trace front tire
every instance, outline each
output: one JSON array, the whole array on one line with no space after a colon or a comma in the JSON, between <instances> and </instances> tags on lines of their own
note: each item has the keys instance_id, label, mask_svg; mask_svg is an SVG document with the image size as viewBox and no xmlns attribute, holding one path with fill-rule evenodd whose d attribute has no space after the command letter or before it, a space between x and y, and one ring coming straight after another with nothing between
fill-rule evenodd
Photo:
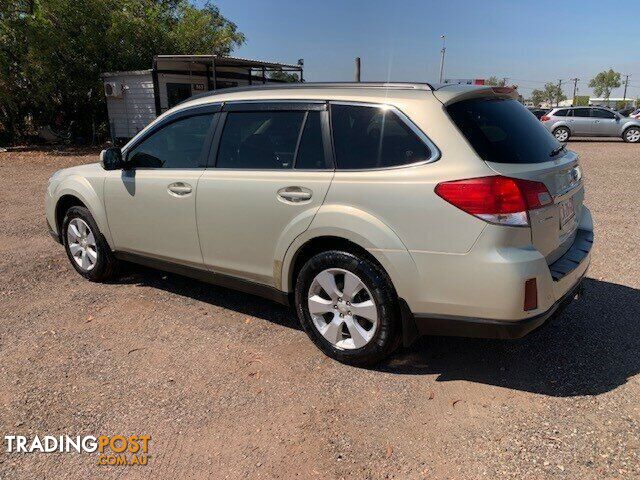
<instances>
[{"instance_id":1,"label":"front tire","mask_svg":"<svg viewBox=\"0 0 640 480\"><path fill-rule=\"evenodd\" d=\"M555 129L554 128L553 134L556 139L560 142L567 142L570 136L570 130L566 127L559 127Z\"/></svg>"},{"instance_id":2,"label":"front tire","mask_svg":"<svg viewBox=\"0 0 640 480\"><path fill-rule=\"evenodd\" d=\"M344 251L328 251L317 254L306 262L298 275L295 288L295 305L298 316L305 331L314 343L328 356L346 364L362 366L376 363L388 356L400 345L399 309L395 291L386 273L374 262Z\"/></svg>"},{"instance_id":3,"label":"front tire","mask_svg":"<svg viewBox=\"0 0 640 480\"><path fill-rule=\"evenodd\" d=\"M114 278L117 272L118 262L100 231L93 217L87 208L78 206L68 209L62 223L62 239L68 257L75 270L81 275L91 281L99 282Z\"/></svg>"},{"instance_id":4,"label":"front tire","mask_svg":"<svg viewBox=\"0 0 640 480\"><path fill-rule=\"evenodd\" d=\"M636 143L640 142L640 128L636 127L628 127L624 132L622 136L623 140L628 143Z\"/></svg>"}]
</instances>

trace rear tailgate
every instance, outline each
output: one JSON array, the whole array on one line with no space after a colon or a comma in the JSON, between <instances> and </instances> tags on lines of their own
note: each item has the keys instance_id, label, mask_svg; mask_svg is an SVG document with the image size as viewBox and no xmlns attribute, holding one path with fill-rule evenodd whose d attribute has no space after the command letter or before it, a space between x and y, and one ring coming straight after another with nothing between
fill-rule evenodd
<instances>
[{"instance_id":1,"label":"rear tailgate","mask_svg":"<svg viewBox=\"0 0 640 480\"><path fill-rule=\"evenodd\" d=\"M578 164L578 156L573 152L567 152L557 160L536 164L504 164L492 162L486 163L499 174L512 177L542 182L548 189L554 201L551 205L529 212L532 242L536 249L545 256L548 264L553 263L569 249L574 240L581 212L584 196L584 192L580 168Z\"/></svg>"},{"instance_id":2,"label":"rear tailgate","mask_svg":"<svg viewBox=\"0 0 640 480\"><path fill-rule=\"evenodd\" d=\"M548 264L553 263L569 249L575 237L583 202L584 190L576 153L561 149L561 145L527 109L517 101L513 90L502 88L482 88L466 91L445 87L433 93L443 102L450 117L472 147L491 169L503 176L540 182L544 184L552 197L553 202L546 206L529 212L531 236L534 247L544 255Z\"/></svg>"}]
</instances>

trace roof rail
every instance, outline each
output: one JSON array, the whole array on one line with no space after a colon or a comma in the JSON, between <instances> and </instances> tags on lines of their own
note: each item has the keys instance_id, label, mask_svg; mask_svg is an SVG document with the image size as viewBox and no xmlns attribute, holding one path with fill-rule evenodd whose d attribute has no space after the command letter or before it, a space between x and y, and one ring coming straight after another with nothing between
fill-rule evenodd
<instances>
[{"instance_id":1,"label":"roof rail","mask_svg":"<svg viewBox=\"0 0 640 480\"><path fill-rule=\"evenodd\" d=\"M379 82L306 82L302 83L296 82L291 83L284 83L247 86L221 89L204 92L185 99L182 103L196 99L230 93L259 90L305 89L326 88L346 89L351 88L355 89L362 88L392 89L397 90L434 90L430 83Z\"/></svg>"}]
</instances>

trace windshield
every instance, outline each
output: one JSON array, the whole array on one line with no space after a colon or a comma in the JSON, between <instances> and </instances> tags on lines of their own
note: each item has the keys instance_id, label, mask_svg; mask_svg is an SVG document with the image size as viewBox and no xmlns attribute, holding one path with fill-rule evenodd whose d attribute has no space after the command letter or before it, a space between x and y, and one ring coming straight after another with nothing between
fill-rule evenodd
<instances>
[{"instance_id":1,"label":"windshield","mask_svg":"<svg viewBox=\"0 0 640 480\"><path fill-rule=\"evenodd\" d=\"M481 158L487 162L506 163L539 163L549 161L552 153L556 151L560 144L546 129L541 122L529 113L525 107L516 100L510 99L481 98L461 101L450 105L447 110L451 118Z\"/></svg>"}]
</instances>

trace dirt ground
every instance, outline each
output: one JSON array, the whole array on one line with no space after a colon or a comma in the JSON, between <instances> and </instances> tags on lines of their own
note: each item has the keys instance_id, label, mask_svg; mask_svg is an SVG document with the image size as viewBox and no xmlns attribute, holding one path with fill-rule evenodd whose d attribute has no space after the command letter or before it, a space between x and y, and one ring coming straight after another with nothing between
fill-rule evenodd
<instances>
[{"instance_id":1,"label":"dirt ground","mask_svg":"<svg viewBox=\"0 0 640 480\"><path fill-rule=\"evenodd\" d=\"M640 219L640 146L614 141L571 141L568 147L580 153L586 179L587 199L596 223L596 242L584 298L572 304L557 321L519 341L500 341L426 337L375 369L350 368L324 357L301 331L292 312L268 301L157 271L128 266L118 283L92 284L74 273L62 249L47 235L43 210L43 194L49 175L59 168L95 161L96 152L0 152L0 435L150 435L148 466L98 466L98 454L7 454L4 440L0 455L0 479L73 478L357 478L434 479L521 478L621 479L640 478Z\"/></svg>"}]
</instances>

